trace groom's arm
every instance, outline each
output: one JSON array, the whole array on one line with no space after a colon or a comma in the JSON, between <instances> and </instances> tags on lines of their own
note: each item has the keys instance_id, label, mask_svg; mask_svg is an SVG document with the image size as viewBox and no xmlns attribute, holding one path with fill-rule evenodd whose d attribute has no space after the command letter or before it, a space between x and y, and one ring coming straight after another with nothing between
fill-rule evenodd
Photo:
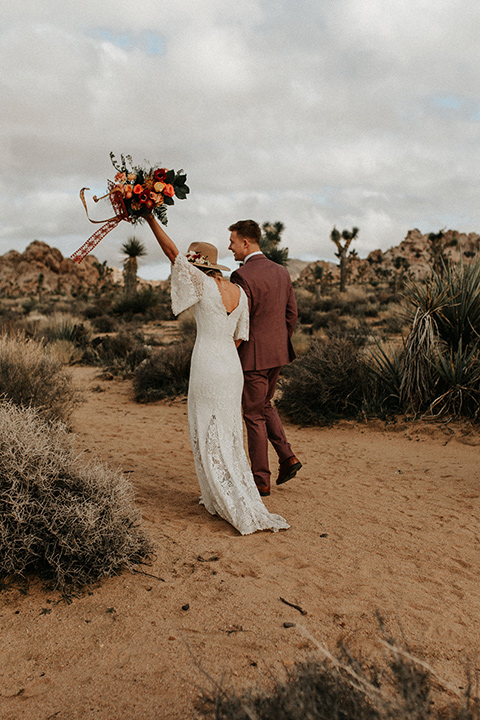
<instances>
[{"instance_id":1,"label":"groom's arm","mask_svg":"<svg viewBox=\"0 0 480 720\"><path fill-rule=\"evenodd\" d=\"M289 292L286 309L286 321L289 337L291 338L295 329L298 317L298 313L296 301L292 284L290 282Z\"/></svg>"}]
</instances>

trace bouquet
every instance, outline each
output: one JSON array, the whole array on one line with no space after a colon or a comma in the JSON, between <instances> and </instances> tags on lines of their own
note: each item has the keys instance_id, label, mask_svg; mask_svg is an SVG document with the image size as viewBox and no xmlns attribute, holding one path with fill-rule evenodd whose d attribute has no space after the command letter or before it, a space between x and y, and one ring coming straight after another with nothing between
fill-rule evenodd
<instances>
[{"instance_id":1,"label":"bouquet","mask_svg":"<svg viewBox=\"0 0 480 720\"><path fill-rule=\"evenodd\" d=\"M174 204L174 197L185 200L190 188L186 184L186 175L183 170L177 171L161 168L146 168L132 165L132 159L130 155L125 156L121 155L121 165L117 161L114 154L110 153L112 163L117 172L114 179L113 187L109 188L109 194L116 193L121 195L128 218L131 223L141 222L145 216L146 212L152 212L163 224L167 224L167 206Z\"/></svg>"},{"instance_id":2,"label":"bouquet","mask_svg":"<svg viewBox=\"0 0 480 720\"><path fill-rule=\"evenodd\" d=\"M87 254L96 247L103 237L115 227L122 219L134 224L144 222L147 214L152 213L162 224L167 225L167 206L174 205L174 198L185 199L190 190L186 183L187 177L183 170L177 171L168 168L134 166L130 155L121 155L119 163L112 151L109 156L116 171L114 181L107 180L108 192L100 198L93 196L93 201L98 202L105 198L109 198L116 216L103 221L96 221L89 218L85 197L85 192L89 188L82 188L80 196L85 208L87 216L92 223L105 223L102 227L93 234L71 257L75 262L81 262Z\"/></svg>"}]
</instances>

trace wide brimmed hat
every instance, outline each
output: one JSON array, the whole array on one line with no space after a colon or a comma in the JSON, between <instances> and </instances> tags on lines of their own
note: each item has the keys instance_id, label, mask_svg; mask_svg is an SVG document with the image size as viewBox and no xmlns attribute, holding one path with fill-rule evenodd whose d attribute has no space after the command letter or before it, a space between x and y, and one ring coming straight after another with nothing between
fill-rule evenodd
<instances>
[{"instance_id":1,"label":"wide brimmed hat","mask_svg":"<svg viewBox=\"0 0 480 720\"><path fill-rule=\"evenodd\" d=\"M230 272L230 268L228 267L217 264L218 252L216 247L210 243L202 242L192 242L189 247L186 256L189 262L200 268L207 269L216 269Z\"/></svg>"}]
</instances>

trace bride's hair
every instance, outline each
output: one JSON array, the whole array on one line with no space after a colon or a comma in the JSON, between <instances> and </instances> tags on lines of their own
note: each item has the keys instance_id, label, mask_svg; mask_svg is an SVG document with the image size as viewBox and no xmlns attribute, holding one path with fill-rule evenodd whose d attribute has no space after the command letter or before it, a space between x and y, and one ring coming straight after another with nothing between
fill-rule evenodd
<instances>
[{"instance_id":1,"label":"bride's hair","mask_svg":"<svg viewBox=\"0 0 480 720\"><path fill-rule=\"evenodd\" d=\"M222 277L223 277L223 275L221 271L217 269L211 268L204 268L197 265L197 267L203 271L206 274L213 277L213 276Z\"/></svg>"}]
</instances>

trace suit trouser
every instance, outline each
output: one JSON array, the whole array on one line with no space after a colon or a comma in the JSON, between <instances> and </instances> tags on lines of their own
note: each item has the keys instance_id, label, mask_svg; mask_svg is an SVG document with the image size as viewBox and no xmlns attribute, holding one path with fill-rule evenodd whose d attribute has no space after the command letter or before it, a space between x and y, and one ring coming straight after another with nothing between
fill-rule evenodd
<instances>
[{"instance_id":1,"label":"suit trouser","mask_svg":"<svg viewBox=\"0 0 480 720\"><path fill-rule=\"evenodd\" d=\"M252 470L257 487L264 489L270 488L270 474L268 458L268 440L272 445L279 458L280 463L289 458L294 454L287 440L279 415L271 403L281 367L276 367L264 370L244 372L244 386L242 398L243 413L247 431L248 449Z\"/></svg>"}]
</instances>

